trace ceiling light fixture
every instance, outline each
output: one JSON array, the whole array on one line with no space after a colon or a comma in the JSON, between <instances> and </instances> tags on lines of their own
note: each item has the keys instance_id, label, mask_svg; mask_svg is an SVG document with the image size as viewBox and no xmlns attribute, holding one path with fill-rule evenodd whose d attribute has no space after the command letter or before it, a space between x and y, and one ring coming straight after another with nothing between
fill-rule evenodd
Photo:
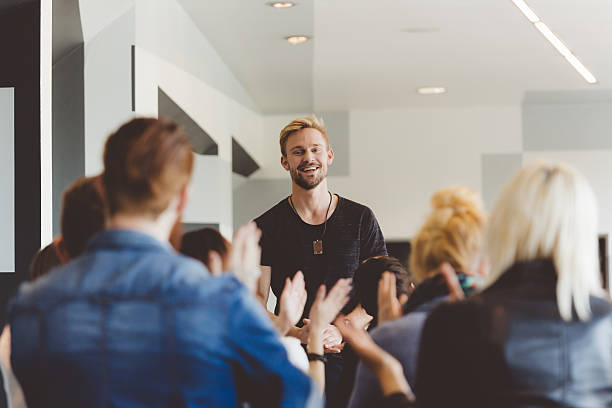
<instances>
[{"instance_id":1,"label":"ceiling light fixture","mask_svg":"<svg viewBox=\"0 0 612 408\"><path fill-rule=\"evenodd\" d=\"M311 38L311 37L303 35L296 35L292 36L285 37L285 39L292 45L297 45L302 44L308 42Z\"/></svg>"},{"instance_id":2,"label":"ceiling light fixture","mask_svg":"<svg viewBox=\"0 0 612 408\"><path fill-rule=\"evenodd\" d=\"M293 2L269 2L265 4L276 9L282 9L294 7L297 4Z\"/></svg>"},{"instance_id":3,"label":"ceiling light fixture","mask_svg":"<svg viewBox=\"0 0 612 408\"><path fill-rule=\"evenodd\" d=\"M442 94L447 92L446 88L442 87L422 87L417 89L417 93L424 95L429 95Z\"/></svg>"},{"instance_id":4,"label":"ceiling light fixture","mask_svg":"<svg viewBox=\"0 0 612 408\"><path fill-rule=\"evenodd\" d=\"M597 79L594 76L580 61L570 50L550 29L546 24L542 22L532 9L526 4L524 0L511 0L515 5L534 26L568 62L585 80L588 84L593 84L597 83Z\"/></svg>"}]
</instances>

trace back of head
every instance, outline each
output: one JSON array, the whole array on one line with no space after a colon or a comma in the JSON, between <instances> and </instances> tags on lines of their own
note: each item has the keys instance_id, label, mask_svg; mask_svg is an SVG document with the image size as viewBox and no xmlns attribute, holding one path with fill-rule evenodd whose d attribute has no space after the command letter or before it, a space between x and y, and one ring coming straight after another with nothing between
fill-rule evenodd
<instances>
[{"instance_id":1,"label":"back of head","mask_svg":"<svg viewBox=\"0 0 612 408\"><path fill-rule=\"evenodd\" d=\"M182 237L180 252L195 259L199 260L206 265L209 270L211 269L208 256L210 251L214 251L218 253L224 261L229 255L230 243L223 237L219 231L213 228L204 228L185 233Z\"/></svg>"},{"instance_id":2,"label":"back of head","mask_svg":"<svg viewBox=\"0 0 612 408\"><path fill-rule=\"evenodd\" d=\"M378 291L378 284L383 272L387 271L396 275L396 290L397 296L408 292L409 281L407 272L403 266L397 258L386 256L375 256L367 259L360 264L356 270L353 277L353 286L355 293L355 301L360 303L367 313L376 319L378 312L378 305L377 301Z\"/></svg>"},{"instance_id":3,"label":"back of head","mask_svg":"<svg viewBox=\"0 0 612 408\"><path fill-rule=\"evenodd\" d=\"M63 194L61 218L61 232L62 236L61 245L71 259L80 255L83 251L88 240L96 233L104 229L108 215L108 211L100 177L83 177L74 182Z\"/></svg>"},{"instance_id":4,"label":"back of head","mask_svg":"<svg viewBox=\"0 0 612 408\"><path fill-rule=\"evenodd\" d=\"M558 275L557 290L557 300L561 316L566 320L572 320L572 304L581 320L588 319L590 315L590 294L602 293L598 269L597 226L597 206L594 194L586 179L574 169L561 163L537 162L524 167L516 173L502 191L492 212L489 228L488 249L491 266L490 281L495 281L504 271L517 262L545 258L552 259Z\"/></svg>"},{"instance_id":5,"label":"back of head","mask_svg":"<svg viewBox=\"0 0 612 408\"><path fill-rule=\"evenodd\" d=\"M193 166L193 154L188 138L176 123L162 119L148 118L136 118L125 124L109 137L105 146L103 179L111 216L119 213L156 219L168 206L173 198L188 184Z\"/></svg>"},{"instance_id":6,"label":"back of head","mask_svg":"<svg viewBox=\"0 0 612 408\"><path fill-rule=\"evenodd\" d=\"M286 146L287 140L293 133L302 129L310 128L318 130L320 132L327 143L329 148L329 138L324 124L322 119L320 119L313 115L295 119L281 130L279 139L281 152L283 156L286 156Z\"/></svg>"},{"instance_id":7,"label":"back of head","mask_svg":"<svg viewBox=\"0 0 612 408\"><path fill-rule=\"evenodd\" d=\"M436 274L440 265L445 262L450 263L456 272L470 273L473 269L483 246L486 217L479 195L464 187L451 187L437 191L431 198L432 211L425 223L411 243L410 270L417 280L421 281Z\"/></svg>"},{"instance_id":8,"label":"back of head","mask_svg":"<svg viewBox=\"0 0 612 408\"><path fill-rule=\"evenodd\" d=\"M42 276L47 274L54 267L61 265L61 261L56 250L56 242L54 241L38 251L35 255L30 266L30 280L35 280Z\"/></svg>"}]
</instances>

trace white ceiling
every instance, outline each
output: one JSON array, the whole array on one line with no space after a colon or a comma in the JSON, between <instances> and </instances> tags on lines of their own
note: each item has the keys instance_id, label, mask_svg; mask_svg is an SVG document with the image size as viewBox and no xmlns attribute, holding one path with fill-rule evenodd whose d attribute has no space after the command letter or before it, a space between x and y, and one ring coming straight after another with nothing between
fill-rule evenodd
<instances>
[{"instance_id":1,"label":"white ceiling","mask_svg":"<svg viewBox=\"0 0 612 408\"><path fill-rule=\"evenodd\" d=\"M588 85L523 16L510 0L298 0L298 7L280 10L264 6L265 0L178 0L264 112L273 113L425 106L513 105L521 103L525 91L551 90L612 89L612 0L526 0L536 13L566 44L600 81L595 85ZM422 86L443 86L448 88L448 94L434 96L417 95L415 89ZM291 46L282 39L291 34L314 35L314 40L304 45Z\"/></svg>"}]
</instances>

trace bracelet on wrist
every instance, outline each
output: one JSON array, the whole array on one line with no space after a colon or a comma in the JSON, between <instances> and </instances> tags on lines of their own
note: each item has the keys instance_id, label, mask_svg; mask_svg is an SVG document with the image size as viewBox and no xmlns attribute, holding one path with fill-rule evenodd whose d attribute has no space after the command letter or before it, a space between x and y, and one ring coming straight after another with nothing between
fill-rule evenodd
<instances>
[{"instance_id":1,"label":"bracelet on wrist","mask_svg":"<svg viewBox=\"0 0 612 408\"><path fill-rule=\"evenodd\" d=\"M311 361L320 361L324 363L327 363L327 356L326 358L323 354L311 353L307 353L308 360Z\"/></svg>"}]
</instances>

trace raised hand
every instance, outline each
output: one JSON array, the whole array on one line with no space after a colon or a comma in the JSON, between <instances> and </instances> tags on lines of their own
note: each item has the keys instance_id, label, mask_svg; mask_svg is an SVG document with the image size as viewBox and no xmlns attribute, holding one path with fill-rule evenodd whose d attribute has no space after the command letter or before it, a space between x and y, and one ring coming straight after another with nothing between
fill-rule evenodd
<instances>
[{"instance_id":1,"label":"raised hand","mask_svg":"<svg viewBox=\"0 0 612 408\"><path fill-rule=\"evenodd\" d=\"M302 315L307 299L307 293L305 287L304 277L301 271L298 271L293 278L293 280L287 278L279 302L280 307L278 319L276 321L276 325L282 335L286 335L290 328L296 324Z\"/></svg>"},{"instance_id":2,"label":"raised hand","mask_svg":"<svg viewBox=\"0 0 612 408\"><path fill-rule=\"evenodd\" d=\"M346 278L338 280L327 296L326 295L326 289L324 285L321 285L318 290L313 304L311 308L309 317L311 326L321 329L328 325L333 321L344 306L349 301L348 295L351 289L351 279Z\"/></svg>"},{"instance_id":3,"label":"raised hand","mask_svg":"<svg viewBox=\"0 0 612 408\"><path fill-rule=\"evenodd\" d=\"M396 281L396 275L390 272L383 272L380 281L379 279L377 300L378 306L378 325L388 321L392 321L402 316L402 306L408 301L408 294L401 294L399 299L397 298Z\"/></svg>"},{"instance_id":4,"label":"raised hand","mask_svg":"<svg viewBox=\"0 0 612 408\"><path fill-rule=\"evenodd\" d=\"M444 277L446 284L449 290L449 301L461 300L465 298L465 294L460 284L454 269L448 262L445 262L440 265L439 269L439 273Z\"/></svg>"},{"instance_id":5,"label":"raised hand","mask_svg":"<svg viewBox=\"0 0 612 408\"><path fill-rule=\"evenodd\" d=\"M233 238L232 247L230 258L232 262L233 270L234 275L250 289L254 294L259 276L261 272L259 268L261 253L261 249L259 246L259 241L261 236L261 232L254 222L249 222L237 230Z\"/></svg>"}]
</instances>

